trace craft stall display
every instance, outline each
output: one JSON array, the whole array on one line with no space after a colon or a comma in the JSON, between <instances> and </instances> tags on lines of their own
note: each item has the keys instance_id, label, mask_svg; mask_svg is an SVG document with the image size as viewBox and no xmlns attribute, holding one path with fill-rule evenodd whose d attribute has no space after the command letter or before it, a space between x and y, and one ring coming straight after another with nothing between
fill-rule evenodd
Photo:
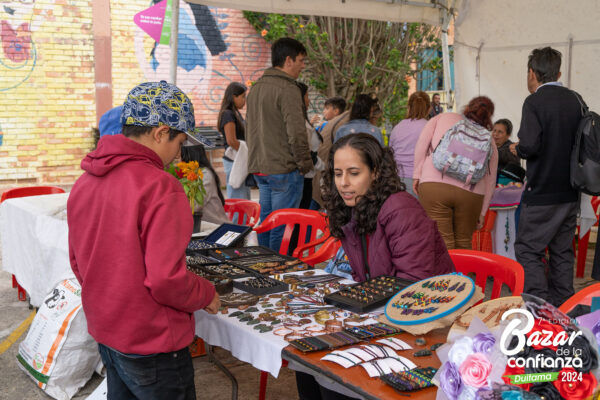
<instances>
[{"instance_id":1,"label":"craft stall display","mask_svg":"<svg viewBox=\"0 0 600 400\"><path fill-rule=\"evenodd\" d=\"M402 289L415 282L404 279L390 276L379 276L358 284L347 287L335 293L330 294L325 297L326 302L337 306L344 309L359 313L367 312L377 308L385 304L388 299Z\"/></svg>"},{"instance_id":2,"label":"craft stall display","mask_svg":"<svg viewBox=\"0 0 600 400\"><path fill-rule=\"evenodd\" d=\"M237 246L243 243L245 237L253 230L247 226L228 223L224 223L214 230L207 236L204 238L193 238L188 245L187 250L191 251L198 250L218 249Z\"/></svg>"},{"instance_id":3,"label":"craft stall display","mask_svg":"<svg viewBox=\"0 0 600 400\"><path fill-rule=\"evenodd\" d=\"M422 334L434 329L448 327L453 323L456 318L473 305L483 299L483 294L480 288L476 286L472 279L459 273L451 273L430 278L417 282L405 288L391 298L385 306L384 315L379 318L381 322L399 327L415 335Z\"/></svg>"}]
</instances>

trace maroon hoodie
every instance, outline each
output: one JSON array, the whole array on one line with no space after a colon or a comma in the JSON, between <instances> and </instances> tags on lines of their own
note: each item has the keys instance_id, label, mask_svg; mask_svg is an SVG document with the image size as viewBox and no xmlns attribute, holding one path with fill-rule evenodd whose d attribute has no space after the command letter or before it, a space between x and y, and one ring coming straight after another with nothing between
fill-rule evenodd
<instances>
[{"instance_id":1,"label":"maroon hoodie","mask_svg":"<svg viewBox=\"0 0 600 400\"><path fill-rule=\"evenodd\" d=\"M67 205L70 262L73 270L82 287L82 301L87 320L89 333L99 342L121 352L144 355L179 350L189 345L194 339L194 311L205 308L215 295L214 285L186 270L185 250L191 236L193 224L190 208L182 186L174 177L164 171L162 161L154 151L121 135L102 137L97 149L86 156L80 165L86 172L77 180L70 194Z\"/></svg>"},{"instance_id":2,"label":"maroon hoodie","mask_svg":"<svg viewBox=\"0 0 600 400\"><path fill-rule=\"evenodd\" d=\"M456 271L435 222L429 218L420 203L411 195L406 192L399 192L389 196L378 212L376 230L368 236L368 250L367 254L371 277L376 277L382 275L394 276L414 281ZM354 280L361 282L366 280L366 271L360 235L356 234L356 222L353 218L349 223L342 227L345 237L340 240L350 262Z\"/></svg>"}]
</instances>

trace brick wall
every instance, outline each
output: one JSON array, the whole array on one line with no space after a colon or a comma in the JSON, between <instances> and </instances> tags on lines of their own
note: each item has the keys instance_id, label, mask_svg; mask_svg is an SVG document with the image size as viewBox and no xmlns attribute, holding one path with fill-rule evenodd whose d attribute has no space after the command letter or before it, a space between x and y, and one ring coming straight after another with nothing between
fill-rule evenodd
<instances>
[{"instance_id":1,"label":"brick wall","mask_svg":"<svg viewBox=\"0 0 600 400\"><path fill-rule=\"evenodd\" d=\"M80 160L92 146L91 128L96 124L95 101L93 22L91 0L32 0L27 2L3 2L13 13L0 9L2 28L0 58L0 188L25 184L51 184L70 185L81 173L79 166ZM270 63L269 47L247 22L240 11L187 4L180 1L179 67L177 84L189 95L195 106L197 125L215 125L222 94L229 82L256 80ZM148 0L111 0L111 26L113 106L121 104L129 90L139 82L169 78L169 47L159 45L133 23L134 15L152 5ZM221 152L216 152L211 156L219 171Z\"/></svg>"}]
</instances>

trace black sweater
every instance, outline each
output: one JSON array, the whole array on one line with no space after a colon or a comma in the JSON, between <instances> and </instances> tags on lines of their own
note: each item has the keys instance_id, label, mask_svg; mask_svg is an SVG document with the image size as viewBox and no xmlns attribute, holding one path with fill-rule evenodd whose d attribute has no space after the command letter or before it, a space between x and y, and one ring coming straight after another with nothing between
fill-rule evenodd
<instances>
[{"instance_id":1,"label":"black sweater","mask_svg":"<svg viewBox=\"0 0 600 400\"><path fill-rule=\"evenodd\" d=\"M570 182L570 157L576 132L581 116L581 109L578 101L573 93L565 87L550 85L538 87L538 91L528 96L523 104L521 124L518 135L520 141L516 148L519 157L527 160L527 187L523 196L523 203L531 205L548 205L578 201L578 192L572 188Z\"/></svg>"}]
</instances>

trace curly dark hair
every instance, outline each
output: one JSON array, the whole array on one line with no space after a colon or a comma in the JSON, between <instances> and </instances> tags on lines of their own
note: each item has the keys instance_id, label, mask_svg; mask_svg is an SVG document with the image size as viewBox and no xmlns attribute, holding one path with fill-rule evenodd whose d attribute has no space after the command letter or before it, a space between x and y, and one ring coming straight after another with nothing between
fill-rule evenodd
<instances>
[{"instance_id":1,"label":"curly dark hair","mask_svg":"<svg viewBox=\"0 0 600 400\"><path fill-rule=\"evenodd\" d=\"M381 146L373 136L365 133L358 133L345 136L335 142L331 149L326 168L323 175L324 181L322 188L322 195L327 213L328 223L331 235L337 238L344 238L342 228L353 218L357 221L357 234L367 234L375 232L379 210L391 194L406 190L405 184L400 180L393 152L390 148ZM358 151L363 162L368 166L369 170L376 172L376 177L365 195L359 197L354 207L346 206L336 187L334 175L334 154L339 150L346 147L350 147Z\"/></svg>"}]
</instances>

